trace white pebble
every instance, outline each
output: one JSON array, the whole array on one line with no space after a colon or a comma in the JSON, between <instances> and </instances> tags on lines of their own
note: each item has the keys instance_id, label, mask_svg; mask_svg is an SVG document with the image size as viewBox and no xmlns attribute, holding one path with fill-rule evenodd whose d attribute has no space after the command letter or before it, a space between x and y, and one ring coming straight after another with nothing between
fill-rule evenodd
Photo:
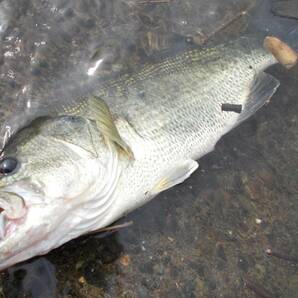
<instances>
[{"instance_id":1,"label":"white pebble","mask_svg":"<svg viewBox=\"0 0 298 298\"><path fill-rule=\"evenodd\" d=\"M262 222L262 220L258 218L255 219L255 220L257 224L261 224Z\"/></svg>"}]
</instances>

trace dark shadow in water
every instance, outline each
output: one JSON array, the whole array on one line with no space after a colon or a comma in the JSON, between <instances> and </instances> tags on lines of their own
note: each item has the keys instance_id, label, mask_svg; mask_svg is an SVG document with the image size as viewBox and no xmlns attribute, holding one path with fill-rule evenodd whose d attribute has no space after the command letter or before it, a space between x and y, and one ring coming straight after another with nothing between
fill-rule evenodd
<instances>
[{"instance_id":1,"label":"dark shadow in water","mask_svg":"<svg viewBox=\"0 0 298 298\"><path fill-rule=\"evenodd\" d=\"M16 298L21 297L44 298L61 296L64 297L77 297L78 291L73 285L69 276L62 277L63 283L63 290L58 293L57 288L57 275L55 267L66 266L65 270L71 270L67 273L73 278L77 277L77 280L81 285L88 284L88 289L101 289L98 294L109 289L110 282L108 276L114 272L109 272L108 267L119 259L122 253L123 249L117 239L117 235L113 233L100 234L93 236L86 236L69 243L64 247L54 251L50 258L38 257L31 260L9 268L3 277L3 293L5 297ZM58 279L61 283L60 275ZM54 261L51 263L52 256Z\"/></svg>"},{"instance_id":2,"label":"dark shadow in water","mask_svg":"<svg viewBox=\"0 0 298 298\"><path fill-rule=\"evenodd\" d=\"M57 284L55 269L54 265L49 262L46 258L40 257L24 264L18 265L8 269L7 278L7 282L5 283L4 292L7 297L30 297L34 298L49 297L55 297Z\"/></svg>"}]
</instances>

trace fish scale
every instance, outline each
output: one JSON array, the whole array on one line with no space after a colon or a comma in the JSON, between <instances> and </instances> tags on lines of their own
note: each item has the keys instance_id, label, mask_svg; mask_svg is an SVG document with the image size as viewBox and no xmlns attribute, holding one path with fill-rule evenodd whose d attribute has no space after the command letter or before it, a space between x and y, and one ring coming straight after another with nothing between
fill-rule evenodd
<instances>
[{"instance_id":1,"label":"fish scale","mask_svg":"<svg viewBox=\"0 0 298 298\"><path fill-rule=\"evenodd\" d=\"M203 54L195 55L196 59L191 62L183 57L174 59L182 64L175 69L171 68L169 73L165 63L155 69L150 69L151 73L140 84L145 96L141 102L135 93L126 92L126 96L114 97L112 101L104 97L106 101L111 103L110 108L113 114L125 118L144 140L149 140L152 150L148 150L147 162L143 161L139 166L131 164L131 170L135 172L127 177L122 176L120 180L121 185L120 190L129 196L133 196L132 191L139 193L136 189L152 188L153 173L165 172L169 165L178 160L190 158L196 159L209 152L213 149L217 141L227 132L242 121L240 116L235 113L221 112L221 104L226 102L243 105L245 109L247 99L258 74L270 65L276 63L274 57L261 46L256 40L243 38L237 42L209 50L206 61ZM272 91L269 89L268 97L272 96L279 83L273 79ZM125 136L125 130L122 135L133 148L134 141ZM135 82L129 86L137 91L139 83ZM265 99L254 98L255 101L260 100L264 105ZM179 84L179 91L174 87ZM186 55L187 59L192 56Z\"/></svg>"},{"instance_id":2,"label":"fish scale","mask_svg":"<svg viewBox=\"0 0 298 298\"><path fill-rule=\"evenodd\" d=\"M15 263L46 252L80 235L105 227L132 210L144 204L161 192L184 181L197 169L198 164L195 160L212 150L217 142L223 135L253 114L268 101L279 85L278 80L262 71L277 61L266 51L258 40L251 38L242 38L210 49L193 50L151 65L146 65L135 73L121 76L117 79L106 82L98 88L97 97L89 96L75 100L72 104L56 106L53 110L52 118L41 119L17 134L5 151L5 155L13 157L20 163L20 167L12 175L0 177L0 197L9 190L13 199L22 200L28 208L26 218L22 225L11 224L17 230L13 233L5 234L6 221L3 222L3 211L0 216L0 253L0 269ZM242 110L240 114L222 111L220 106L225 103L242 105ZM122 146L127 146L132 156L121 154Z\"/></svg>"}]
</instances>

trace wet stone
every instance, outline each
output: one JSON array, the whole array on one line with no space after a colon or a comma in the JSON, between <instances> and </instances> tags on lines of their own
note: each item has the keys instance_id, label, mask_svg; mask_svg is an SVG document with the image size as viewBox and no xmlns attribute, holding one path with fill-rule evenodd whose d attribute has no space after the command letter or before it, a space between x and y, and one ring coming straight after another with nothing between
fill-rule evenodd
<instances>
[{"instance_id":1,"label":"wet stone","mask_svg":"<svg viewBox=\"0 0 298 298\"><path fill-rule=\"evenodd\" d=\"M224 249L222 245L219 245L217 248L217 252L216 252L218 257L225 261L227 261L227 260Z\"/></svg>"},{"instance_id":2,"label":"wet stone","mask_svg":"<svg viewBox=\"0 0 298 298\"><path fill-rule=\"evenodd\" d=\"M180 269L175 266L171 266L170 273L171 277L174 279L178 277L181 271Z\"/></svg>"},{"instance_id":3,"label":"wet stone","mask_svg":"<svg viewBox=\"0 0 298 298\"><path fill-rule=\"evenodd\" d=\"M177 289L176 289L170 288L172 289L166 289L168 290L164 291L164 295L166 295L163 297L177 297L177 291L178 293Z\"/></svg>"},{"instance_id":4,"label":"wet stone","mask_svg":"<svg viewBox=\"0 0 298 298\"><path fill-rule=\"evenodd\" d=\"M110 261L118 259L121 255L122 251L122 247L118 241L116 240L116 236L114 235L113 235L105 237L100 243L103 245L98 249L98 256L99 258L103 257L104 258L100 260L103 262L105 262L109 263Z\"/></svg>"},{"instance_id":5,"label":"wet stone","mask_svg":"<svg viewBox=\"0 0 298 298\"><path fill-rule=\"evenodd\" d=\"M185 282L186 284L184 286L182 290L183 294L187 297L194 298L196 297L196 285L195 281L191 280Z\"/></svg>"},{"instance_id":6,"label":"wet stone","mask_svg":"<svg viewBox=\"0 0 298 298\"><path fill-rule=\"evenodd\" d=\"M34 76L39 76L41 74L41 70L40 67L36 66L35 66L31 68L31 74Z\"/></svg>"},{"instance_id":7,"label":"wet stone","mask_svg":"<svg viewBox=\"0 0 298 298\"><path fill-rule=\"evenodd\" d=\"M162 261L164 261L162 262L166 265L170 263L171 261L171 260L170 256L164 256Z\"/></svg>"},{"instance_id":8,"label":"wet stone","mask_svg":"<svg viewBox=\"0 0 298 298\"><path fill-rule=\"evenodd\" d=\"M8 83L9 86L14 89L15 88L19 85L17 83L15 80L9 80Z\"/></svg>"},{"instance_id":9,"label":"wet stone","mask_svg":"<svg viewBox=\"0 0 298 298\"><path fill-rule=\"evenodd\" d=\"M38 63L39 66L43 68L47 68L49 65L47 61L45 60L40 60Z\"/></svg>"},{"instance_id":10,"label":"wet stone","mask_svg":"<svg viewBox=\"0 0 298 298\"><path fill-rule=\"evenodd\" d=\"M164 271L164 265L162 263L158 263L154 265L153 268L155 274L163 275Z\"/></svg>"},{"instance_id":11,"label":"wet stone","mask_svg":"<svg viewBox=\"0 0 298 298\"><path fill-rule=\"evenodd\" d=\"M205 269L203 265L192 262L190 262L189 265L200 277L204 277L205 275Z\"/></svg>"},{"instance_id":12,"label":"wet stone","mask_svg":"<svg viewBox=\"0 0 298 298\"><path fill-rule=\"evenodd\" d=\"M138 246L138 243L140 240L136 232L136 231L132 226L132 228L124 230L123 231L119 236L120 242L124 242L128 244L133 244L137 246Z\"/></svg>"},{"instance_id":13,"label":"wet stone","mask_svg":"<svg viewBox=\"0 0 298 298\"><path fill-rule=\"evenodd\" d=\"M79 24L87 29L90 29L94 27L95 25L95 20L91 19L83 19L81 20L80 20Z\"/></svg>"},{"instance_id":14,"label":"wet stone","mask_svg":"<svg viewBox=\"0 0 298 298\"><path fill-rule=\"evenodd\" d=\"M66 17L70 18L74 16L74 12L73 9L69 8L65 10L64 15Z\"/></svg>"},{"instance_id":15,"label":"wet stone","mask_svg":"<svg viewBox=\"0 0 298 298\"><path fill-rule=\"evenodd\" d=\"M138 297L139 297L143 298L144 296L144 298L149 296L149 292L147 288L141 285L140 284L137 288L136 293L137 291Z\"/></svg>"},{"instance_id":16,"label":"wet stone","mask_svg":"<svg viewBox=\"0 0 298 298\"><path fill-rule=\"evenodd\" d=\"M143 263L145 264L141 264L139 269L141 269L139 270L143 273L149 274L153 274L154 270L153 265L152 263Z\"/></svg>"},{"instance_id":17,"label":"wet stone","mask_svg":"<svg viewBox=\"0 0 298 298\"><path fill-rule=\"evenodd\" d=\"M151 279L147 278L149 279L143 279L142 282L143 285L150 290L158 289L160 285L160 283L158 279L154 278L149 278Z\"/></svg>"},{"instance_id":18,"label":"wet stone","mask_svg":"<svg viewBox=\"0 0 298 298\"><path fill-rule=\"evenodd\" d=\"M218 260L217 263L217 269L221 271L223 271L226 267L226 262L225 262L222 260Z\"/></svg>"},{"instance_id":19,"label":"wet stone","mask_svg":"<svg viewBox=\"0 0 298 298\"><path fill-rule=\"evenodd\" d=\"M249 268L249 264L247 260L245 258L241 257L240 257L238 261L238 266L240 269L246 273L247 273Z\"/></svg>"},{"instance_id":20,"label":"wet stone","mask_svg":"<svg viewBox=\"0 0 298 298\"><path fill-rule=\"evenodd\" d=\"M106 279L104 272L94 266L94 263L90 262L85 266L84 271L84 277L88 284L96 285L97 287L104 288L106 287L106 282L105 277Z\"/></svg>"},{"instance_id":21,"label":"wet stone","mask_svg":"<svg viewBox=\"0 0 298 298\"><path fill-rule=\"evenodd\" d=\"M215 281L211 279L207 279L206 281L207 287L211 290L215 290L217 286Z\"/></svg>"},{"instance_id":22,"label":"wet stone","mask_svg":"<svg viewBox=\"0 0 298 298\"><path fill-rule=\"evenodd\" d=\"M68 43L71 43L73 38L73 35L71 33L65 32L61 32L61 37L63 40L64 41Z\"/></svg>"},{"instance_id":23,"label":"wet stone","mask_svg":"<svg viewBox=\"0 0 298 298\"><path fill-rule=\"evenodd\" d=\"M103 264L107 264L111 263L115 261L119 258L119 254L112 251L107 248L106 248L100 252L100 260Z\"/></svg>"}]
</instances>

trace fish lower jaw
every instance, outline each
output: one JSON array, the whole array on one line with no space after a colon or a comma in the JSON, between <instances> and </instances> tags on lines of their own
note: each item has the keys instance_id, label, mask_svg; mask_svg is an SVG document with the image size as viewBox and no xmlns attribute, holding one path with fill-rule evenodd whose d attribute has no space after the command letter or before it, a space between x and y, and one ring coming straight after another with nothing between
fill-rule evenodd
<instances>
[{"instance_id":1,"label":"fish lower jaw","mask_svg":"<svg viewBox=\"0 0 298 298\"><path fill-rule=\"evenodd\" d=\"M16 231L17 227L23 224L25 220L27 212L21 217L16 219L14 218L10 218L5 215L3 211L1 214L0 212L0 241L3 240L4 240Z\"/></svg>"}]
</instances>

